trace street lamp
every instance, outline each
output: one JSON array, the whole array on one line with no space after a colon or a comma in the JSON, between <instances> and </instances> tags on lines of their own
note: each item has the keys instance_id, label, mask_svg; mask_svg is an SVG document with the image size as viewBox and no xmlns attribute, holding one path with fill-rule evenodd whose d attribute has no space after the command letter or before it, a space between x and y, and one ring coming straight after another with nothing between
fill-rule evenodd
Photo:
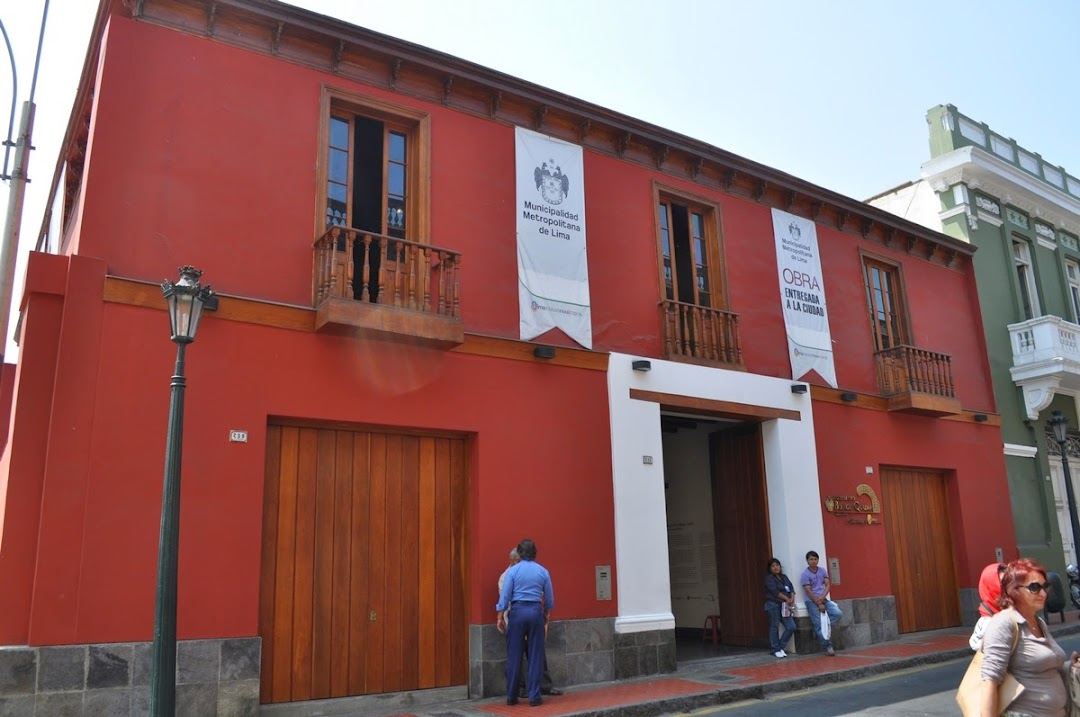
<instances>
[{"instance_id":1,"label":"street lamp","mask_svg":"<svg viewBox=\"0 0 1080 717\"><path fill-rule=\"evenodd\" d=\"M1068 423L1068 419L1059 411L1054 411L1049 421L1053 431L1055 440L1059 444L1064 476L1067 503L1070 516L1074 553L1074 562L1079 559L1078 554L1080 546L1077 541L1080 536L1080 521L1078 517L1073 485L1071 478L1066 447Z\"/></svg>"},{"instance_id":2,"label":"street lamp","mask_svg":"<svg viewBox=\"0 0 1080 717\"><path fill-rule=\"evenodd\" d=\"M175 679L179 506L185 376L184 371L185 346L194 340L203 310L217 310L217 298L209 286L201 287L198 281L203 272L191 266L179 267L180 279L176 284L167 281L162 284L162 290L167 302L171 329L171 340L177 344L177 355L174 374L171 381L171 393L164 472L164 481L160 530L154 630L152 647L150 717L173 717L175 713Z\"/></svg>"}]
</instances>

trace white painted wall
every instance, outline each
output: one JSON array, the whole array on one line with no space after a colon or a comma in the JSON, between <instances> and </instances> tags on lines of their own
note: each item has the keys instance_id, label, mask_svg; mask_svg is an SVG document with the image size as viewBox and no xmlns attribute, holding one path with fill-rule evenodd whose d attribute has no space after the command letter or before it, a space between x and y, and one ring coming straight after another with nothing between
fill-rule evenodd
<instances>
[{"instance_id":1,"label":"white painted wall","mask_svg":"<svg viewBox=\"0 0 1080 717\"><path fill-rule=\"evenodd\" d=\"M801 414L799 421L780 419L765 422L762 426L773 550L794 581L805 565L803 554L812 548L822 555L822 565L827 565L810 394L791 394L791 380L653 359L651 372L633 372L630 362L639 357L612 353L609 360L608 381L611 429L618 608L615 629L621 633L674 628L670 585L664 487L664 465L659 404L629 399L630 388L797 411ZM645 455L653 457L651 466L642 462Z\"/></svg>"},{"instance_id":2,"label":"white painted wall","mask_svg":"<svg viewBox=\"0 0 1080 717\"><path fill-rule=\"evenodd\" d=\"M939 215L942 203L927 180L919 180L870 199L867 203L941 233L943 226Z\"/></svg>"}]
</instances>

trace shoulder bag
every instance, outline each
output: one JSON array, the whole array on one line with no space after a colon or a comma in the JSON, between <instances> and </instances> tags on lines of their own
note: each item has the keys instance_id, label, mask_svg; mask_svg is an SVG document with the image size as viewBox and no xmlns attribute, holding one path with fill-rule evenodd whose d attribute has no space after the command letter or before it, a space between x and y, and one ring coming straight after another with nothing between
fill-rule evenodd
<instances>
[{"instance_id":1,"label":"shoulder bag","mask_svg":"<svg viewBox=\"0 0 1080 717\"><path fill-rule=\"evenodd\" d=\"M983 659L983 653L981 649L975 653L962 680L957 693L956 698L964 717L978 717L979 711L981 676L981 667ZM1009 672L1007 672L997 689L998 697L998 714L1005 712L1010 704L1024 691L1024 686ZM1020 635L1020 627L1013 619L1014 631L1013 641L1010 650L1010 661L1018 643Z\"/></svg>"}]
</instances>

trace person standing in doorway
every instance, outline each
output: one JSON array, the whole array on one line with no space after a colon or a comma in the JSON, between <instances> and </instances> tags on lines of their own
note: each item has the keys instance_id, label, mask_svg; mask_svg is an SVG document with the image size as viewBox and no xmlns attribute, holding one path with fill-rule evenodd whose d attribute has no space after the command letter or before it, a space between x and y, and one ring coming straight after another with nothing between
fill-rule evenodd
<instances>
[{"instance_id":1,"label":"person standing in doorway","mask_svg":"<svg viewBox=\"0 0 1080 717\"><path fill-rule=\"evenodd\" d=\"M773 557L767 564L767 573L764 580L765 608L769 618L769 634L770 648L774 656L778 658L788 657L785 648L795 631L796 627L792 614L795 599L793 586L789 578L783 573L780 561ZM778 628L782 623L784 630L778 641Z\"/></svg>"},{"instance_id":2,"label":"person standing in doorway","mask_svg":"<svg viewBox=\"0 0 1080 717\"><path fill-rule=\"evenodd\" d=\"M842 613L836 603L828 599L831 584L827 572L819 567L819 555L812 550L806 553L807 568L803 572L800 580L806 597L805 604L817 638L828 656L835 656L835 651L830 638L825 638L822 633L822 616L827 615L830 627L841 619Z\"/></svg>"},{"instance_id":3,"label":"person standing in doorway","mask_svg":"<svg viewBox=\"0 0 1080 717\"><path fill-rule=\"evenodd\" d=\"M518 701L517 687L527 638L528 650L527 688L530 706L542 705L541 680L545 646L545 625L554 606L553 590L550 576L546 568L536 562L537 548L531 539L523 539L517 549L520 562L507 569L497 606L497 629L508 632L507 685L507 705L515 705ZM504 612L509 608L509 617L504 619Z\"/></svg>"},{"instance_id":4,"label":"person standing in doorway","mask_svg":"<svg viewBox=\"0 0 1080 717\"><path fill-rule=\"evenodd\" d=\"M553 681L550 675L546 658L546 648L545 651L541 683L541 694L545 696L558 696L564 693L553 686ZM498 589L500 596L505 583L506 576L512 567L521 561L516 547L509 552L509 565L500 576L498 583ZM518 697L525 697L527 693L525 687L525 680L526 670L524 667L520 670L517 688ZM503 612L504 622L509 619L508 610ZM527 638L523 654L528 655L528 643ZM509 655L509 633L506 632L508 651ZM545 639L547 634L547 625L545 621Z\"/></svg>"}]
</instances>

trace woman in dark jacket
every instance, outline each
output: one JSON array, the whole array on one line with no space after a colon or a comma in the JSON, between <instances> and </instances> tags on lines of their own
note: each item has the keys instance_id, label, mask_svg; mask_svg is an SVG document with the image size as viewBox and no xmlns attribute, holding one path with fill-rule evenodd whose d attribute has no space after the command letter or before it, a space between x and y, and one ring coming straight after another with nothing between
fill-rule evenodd
<instances>
[{"instance_id":1,"label":"woman in dark jacket","mask_svg":"<svg viewBox=\"0 0 1080 717\"><path fill-rule=\"evenodd\" d=\"M778 559L772 558L768 563L764 584L765 600L765 609L768 615L770 627L769 636L771 650L776 658L782 658L788 656L784 649L795 631L795 622L792 616L795 598L793 585L788 577L781 572L782 566ZM784 629L783 633L777 641L777 628L782 622Z\"/></svg>"}]
</instances>

